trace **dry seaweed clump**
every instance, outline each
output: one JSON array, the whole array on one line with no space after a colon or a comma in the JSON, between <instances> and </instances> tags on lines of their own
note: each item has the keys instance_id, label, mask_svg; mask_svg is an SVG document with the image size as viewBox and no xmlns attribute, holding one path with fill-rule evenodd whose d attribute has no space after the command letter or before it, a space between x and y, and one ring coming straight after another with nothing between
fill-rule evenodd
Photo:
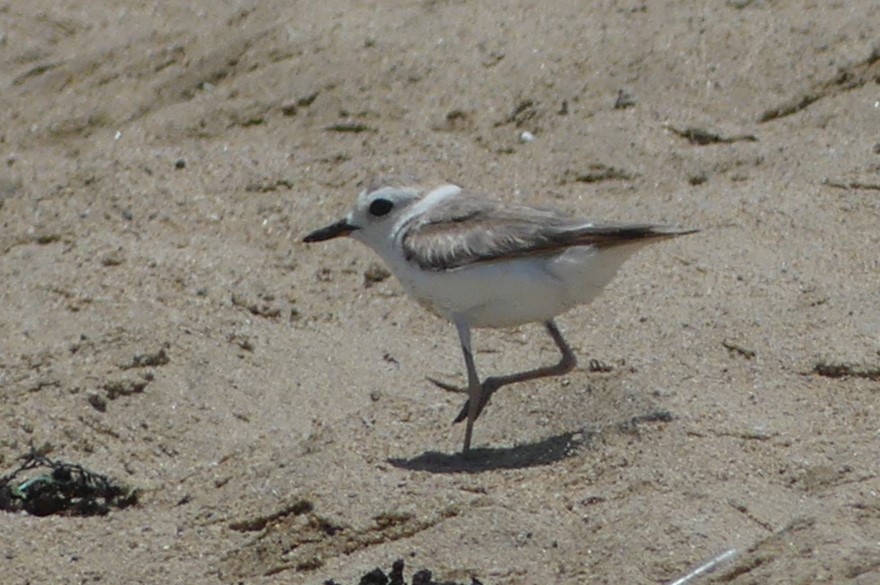
<instances>
[{"instance_id":1,"label":"dry seaweed clump","mask_svg":"<svg viewBox=\"0 0 880 585\"><path fill-rule=\"evenodd\" d=\"M137 503L138 492L103 475L89 471L80 465L58 461L32 452L20 458L23 463L15 471L0 477L0 510L11 512L25 511L36 516L60 515L77 516L107 515L111 508L124 508Z\"/></svg>"},{"instance_id":2,"label":"dry seaweed clump","mask_svg":"<svg viewBox=\"0 0 880 585\"><path fill-rule=\"evenodd\" d=\"M404 560L398 559L393 563L391 572L387 575L379 567L363 575L357 585L408 585L403 576L404 566ZM470 583L466 584L449 581L434 581L431 571L424 569L412 575L411 585L484 585L477 578L471 577ZM324 585L341 585L332 579L324 582Z\"/></svg>"}]
</instances>

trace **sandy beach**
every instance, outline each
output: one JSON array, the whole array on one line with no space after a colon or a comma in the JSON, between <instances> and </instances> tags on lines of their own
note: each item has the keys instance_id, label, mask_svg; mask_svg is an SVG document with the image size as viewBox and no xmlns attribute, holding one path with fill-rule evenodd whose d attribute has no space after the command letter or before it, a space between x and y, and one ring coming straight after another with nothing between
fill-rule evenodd
<instances>
[{"instance_id":1,"label":"sandy beach","mask_svg":"<svg viewBox=\"0 0 880 585\"><path fill-rule=\"evenodd\" d=\"M668 584L730 549L737 555L693 584L880 584L880 4L870 0L819 2L727 0L722 2L394 0L124 2L120 1L0 3L0 476L31 449L108 475L140 491L138 505L93 517L0 513L0 565L5 583L355 584L364 573L404 558L407 575L428 568L437 580L494 585ZM466 377L455 328L414 304L368 249L349 239L306 246L302 236L343 216L372 175L406 172L510 201L549 206L595 220L663 223L702 229L700 233L651 246L631 258L601 297L557 319L581 362L572 374L501 389L476 424L473 458L461 458L462 425L451 425L465 397L436 387L428 377L462 387ZM485 376L551 363L559 354L539 325L475 332L476 363Z\"/></svg>"}]
</instances>

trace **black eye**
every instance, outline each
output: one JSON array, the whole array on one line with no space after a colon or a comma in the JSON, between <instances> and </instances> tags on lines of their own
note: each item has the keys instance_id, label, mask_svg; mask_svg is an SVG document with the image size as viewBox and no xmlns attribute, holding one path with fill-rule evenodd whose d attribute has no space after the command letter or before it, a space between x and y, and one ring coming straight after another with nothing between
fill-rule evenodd
<instances>
[{"instance_id":1,"label":"black eye","mask_svg":"<svg viewBox=\"0 0 880 585\"><path fill-rule=\"evenodd\" d=\"M383 216L389 213L393 207L393 203L389 200L380 198L375 200L370 204L369 209L369 213L374 216Z\"/></svg>"}]
</instances>

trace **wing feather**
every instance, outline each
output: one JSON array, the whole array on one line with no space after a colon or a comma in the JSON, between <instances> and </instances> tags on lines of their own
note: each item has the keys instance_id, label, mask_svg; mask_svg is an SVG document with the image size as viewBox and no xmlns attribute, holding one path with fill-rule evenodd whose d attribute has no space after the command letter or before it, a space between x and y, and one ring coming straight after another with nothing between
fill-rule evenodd
<instances>
[{"instance_id":1,"label":"wing feather","mask_svg":"<svg viewBox=\"0 0 880 585\"><path fill-rule=\"evenodd\" d=\"M403 251L407 260L426 270L437 271L449 270L472 264L526 256L553 254L573 246L594 246L599 248L632 243L638 240L665 238L692 232L648 224L595 224L570 218L556 211L520 205L508 204L475 195L462 193L411 219L401 230Z\"/></svg>"}]
</instances>

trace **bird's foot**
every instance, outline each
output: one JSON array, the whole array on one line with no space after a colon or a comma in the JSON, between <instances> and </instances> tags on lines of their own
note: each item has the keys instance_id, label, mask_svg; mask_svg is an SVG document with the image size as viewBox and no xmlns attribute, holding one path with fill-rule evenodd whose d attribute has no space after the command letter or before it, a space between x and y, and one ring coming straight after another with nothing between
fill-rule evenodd
<instances>
[{"instance_id":1,"label":"bird's foot","mask_svg":"<svg viewBox=\"0 0 880 585\"><path fill-rule=\"evenodd\" d=\"M455 385L444 382L431 377L427 377L428 381L429 381L440 388L449 392L458 393L466 393L468 392L467 388L460 387Z\"/></svg>"},{"instance_id":2,"label":"bird's foot","mask_svg":"<svg viewBox=\"0 0 880 585\"><path fill-rule=\"evenodd\" d=\"M475 420L479 417L488 403L492 395L501 385L498 379L490 377L483 381L481 385L480 401ZM462 408L452 423L455 424L465 421L468 417L470 405L470 400L466 400Z\"/></svg>"}]
</instances>

